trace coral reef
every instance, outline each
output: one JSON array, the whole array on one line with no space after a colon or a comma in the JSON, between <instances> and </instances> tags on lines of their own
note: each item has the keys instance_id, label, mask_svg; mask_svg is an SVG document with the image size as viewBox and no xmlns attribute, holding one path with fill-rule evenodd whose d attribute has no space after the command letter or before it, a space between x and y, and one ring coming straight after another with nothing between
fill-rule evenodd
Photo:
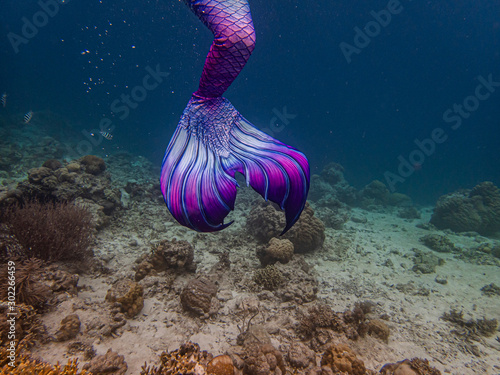
<instances>
[{"instance_id":1,"label":"coral reef","mask_svg":"<svg viewBox=\"0 0 500 375\"><path fill-rule=\"evenodd\" d=\"M15 314L16 318L15 323L15 328L16 340L18 340L18 347L30 347L35 341L44 339L46 332L44 325L41 322L33 307L25 304L16 304L13 311L7 302L0 301L0 347L5 346L9 341L8 334L10 331L10 323L7 321L8 317L7 312Z\"/></svg>"},{"instance_id":2,"label":"coral reef","mask_svg":"<svg viewBox=\"0 0 500 375\"><path fill-rule=\"evenodd\" d=\"M420 238L420 241L425 245L431 249L442 253L457 252L461 250L455 246L446 236L434 234L429 234Z\"/></svg>"},{"instance_id":3,"label":"coral reef","mask_svg":"<svg viewBox=\"0 0 500 375\"><path fill-rule=\"evenodd\" d=\"M112 303L116 302L120 304L121 310L128 318L132 318L138 314L142 309L144 305L143 292L143 287L136 282L129 280L120 280L109 289L106 296L106 300Z\"/></svg>"},{"instance_id":4,"label":"coral reef","mask_svg":"<svg viewBox=\"0 0 500 375\"><path fill-rule=\"evenodd\" d=\"M231 358L227 355L220 355L213 358L207 365L207 375L234 375L235 367Z\"/></svg>"},{"instance_id":5,"label":"coral reef","mask_svg":"<svg viewBox=\"0 0 500 375\"><path fill-rule=\"evenodd\" d=\"M82 166L86 173L92 174L94 175L98 175L105 171L106 167L105 163L103 159L94 155L86 155L79 159L79 164ZM76 171L78 170L77 163L73 163L71 170ZM53 169L58 169L56 168L50 168Z\"/></svg>"},{"instance_id":6,"label":"coral reef","mask_svg":"<svg viewBox=\"0 0 500 375\"><path fill-rule=\"evenodd\" d=\"M68 360L67 365L62 365L58 364L54 366L47 363L36 360L26 355L17 355L16 360L13 367L8 362L2 365L2 361L0 361L0 375L25 375L29 374L44 375L99 375L90 373L84 370L78 371L78 360ZM0 351L0 357L2 357L2 353Z\"/></svg>"},{"instance_id":7,"label":"coral reef","mask_svg":"<svg viewBox=\"0 0 500 375\"><path fill-rule=\"evenodd\" d=\"M500 287L497 286L493 283L491 283L491 284L483 286L481 289L482 293L485 295L489 296L493 296L497 295L500 296Z\"/></svg>"},{"instance_id":8,"label":"coral reef","mask_svg":"<svg viewBox=\"0 0 500 375\"><path fill-rule=\"evenodd\" d=\"M344 174L344 167L338 163L332 162L326 165L325 165L321 173L321 177L328 183L333 186L345 181Z\"/></svg>"},{"instance_id":9,"label":"coral reef","mask_svg":"<svg viewBox=\"0 0 500 375\"><path fill-rule=\"evenodd\" d=\"M409 207L413 204L411 198L403 194L399 193L391 193L384 183L378 180L374 180L367 185L360 191L359 198L359 204L361 207L368 208L374 205L390 206L403 207Z\"/></svg>"},{"instance_id":10,"label":"coral reef","mask_svg":"<svg viewBox=\"0 0 500 375\"><path fill-rule=\"evenodd\" d=\"M50 283L50 289L54 292L66 292L76 296L77 293L77 288L79 277L77 274L72 274L66 271L53 268L49 268L45 270L44 276Z\"/></svg>"},{"instance_id":11,"label":"coral reef","mask_svg":"<svg viewBox=\"0 0 500 375\"><path fill-rule=\"evenodd\" d=\"M369 374L366 369L364 363L356 357L355 353L345 344L341 344L337 345L331 345L325 352L321 360L321 365L329 367L334 373L338 373L352 375L365 375Z\"/></svg>"},{"instance_id":12,"label":"coral reef","mask_svg":"<svg viewBox=\"0 0 500 375\"><path fill-rule=\"evenodd\" d=\"M399 210L397 216L404 219L408 219L410 220L414 219L418 219L422 218L420 212L413 206L409 206L411 207L406 207Z\"/></svg>"},{"instance_id":13,"label":"coral reef","mask_svg":"<svg viewBox=\"0 0 500 375\"><path fill-rule=\"evenodd\" d=\"M191 280L186 284L181 293L180 298L182 306L185 310L190 311L203 316L210 315L216 312L218 307L216 298L217 292L217 286L206 277L200 277Z\"/></svg>"},{"instance_id":14,"label":"coral reef","mask_svg":"<svg viewBox=\"0 0 500 375\"><path fill-rule=\"evenodd\" d=\"M145 364L142 368L141 375L174 375L181 374L188 375L205 374L205 370L209 362L213 359L213 355L205 351L200 351L199 344L188 342L181 345L179 349L174 350L170 352L166 351L160 355L160 364L158 367ZM226 375L216 373L212 375Z\"/></svg>"},{"instance_id":15,"label":"coral reef","mask_svg":"<svg viewBox=\"0 0 500 375\"><path fill-rule=\"evenodd\" d=\"M124 355L119 355L111 350L113 349L109 349L105 355L101 355L94 358L88 363L83 366L83 370L88 370L91 374L96 375L124 375L127 371L128 367L124 359Z\"/></svg>"},{"instance_id":16,"label":"coral reef","mask_svg":"<svg viewBox=\"0 0 500 375\"><path fill-rule=\"evenodd\" d=\"M86 361L89 361L96 356L96 351L93 346L92 344L87 343L79 341L74 341L70 343L69 343L67 347L67 354L71 356L75 356L77 355Z\"/></svg>"},{"instance_id":17,"label":"coral reef","mask_svg":"<svg viewBox=\"0 0 500 375\"><path fill-rule=\"evenodd\" d=\"M102 317L96 317L86 322L86 334L91 337L98 337L100 340L104 337L115 337L119 336L118 329L127 324L126 317L122 312L122 306L119 302L114 302L109 308L110 315L104 318Z\"/></svg>"},{"instance_id":18,"label":"coral reef","mask_svg":"<svg viewBox=\"0 0 500 375\"><path fill-rule=\"evenodd\" d=\"M313 349L320 349L332 339L332 332L336 332L350 339L355 340L366 335L370 321L367 316L370 312L373 305L369 302L362 302L356 303L353 309L342 312L335 312L330 308L323 304L317 304L310 307L307 313L302 316L296 328L297 332L304 337L311 340L310 344ZM379 326L376 334L373 324L371 333L385 341L388 336L388 328ZM385 331L381 338L378 334L380 330Z\"/></svg>"},{"instance_id":19,"label":"coral reef","mask_svg":"<svg viewBox=\"0 0 500 375\"><path fill-rule=\"evenodd\" d=\"M39 166L45 159L58 159L62 158L66 149L65 145L58 140L48 135L45 126L40 127L38 121L35 126L23 127L19 127L17 123L11 119L4 122L4 118L0 120L0 179L4 179L4 183L9 183L24 175L28 169ZM45 116L42 111L37 111L37 119L46 119L52 123L52 125L59 126L57 130L58 134L70 125L55 119L56 116Z\"/></svg>"},{"instance_id":20,"label":"coral reef","mask_svg":"<svg viewBox=\"0 0 500 375\"><path fill-rule=\"evenodd\" d=\"M56 170L60 168L62 168L62 164L59 160L55 159L48 159L43 163L42 167L48 168L52 170Z\"/></svg>"},{"instance_id":21,"label":"coral reef","mask_svg":"<svg viewBox=\"0 0 500 375\"><path fill-rule=\"evenodd\" d=\"M288 239L293 243L295 253L305 253L322 247L325 239L325 227L321 220L314 216L314 211L307 202L306 205L302 213L300 218L294 226L284 237Z\"/></svg>"},{"instance_id":22,"label":"coral reef","mask_svg":"<svg viewBox=\"0 0 500 375\"><path fill-rule=\"evenodd\" d=\"M314 274L310 265L299 255L295 255L291 261L285 265L279 264L275 264L278 270L286 282L278 289L273 293L285 301L292 301L298 304L301 304L314 301L319 288L318 287L318 282Z\"/></svg>"},{"instance_id":23,"label":"coral reef","mask_svg":"<svg viewBox=\"0 0 500 375\"><path fill-rule=\"evenodd\" d=\"M441 229L450 229L456 232L474 231L484 235L490 235L500 231L500 190L491 182L484 182L469 190L463 190L442 196L439 198L430 221L432 224Z\"/></svg>"},{"instance_id":24,"label":"coral reef","mask_svg":"<svg viewBox=\"0 0 500 375\"><path fill-rule=\"evenodd\" d=\"M164 271L171 270L181 272L185 270L189 272L195 272L197 267L196 263L194 261L194 249L190 243L186 241L179 241L175 240L163 240L151 246L151 254L147 256L142 257L138 260L139 264L136 269L135 280L137 281L142 280L145 276Z\"/></svg>"},{"instance_id":25,"label":"coral reef","mask_svg":"<svg viewBox=\"0 0 500 375\"><path fill-rule=\"evenodd\" d=\"M315 212L320 220L323 222L326 227L331 228L336 230L340 230L344 228L344 224L350 219L350 215L348 207L339 202L338 201L339 205L335 207L328 207L318 202L318 207Z\"/></svg>"},{"instance_id":26,"label":"coral reef","mask_svg":"<svg viewBox=\"0 0 500 375\"><path fill-rule=\"evenodd\" d=\"M320 175L312 175L311 180L311 188L309 194L309 199L317 202L318 206L330 207L330 202L342 202L351 205L355 203L357 199L357 193L355 188L349 185L344 176L344 169L339 163L328 163L323 169Z\"/></svg>"},{"instance_id":27,"label":"coral reef","mask_svg":"<svg viewBox=\"0 0 500 375\"><path fill-rule=\"evenodd\" d=\"M395 363L386 364L381 368L380 373L382 375L441 375L440 371L430 366L427 359L414 358L410 360L406 359L402 361Z\"/></svg>"},{"instance_id":28,"label":"coral reef","mask_svg":"<svg viewBox=\"0 0 500 375\"><path fill-rule=\"evenodd\" d=\"M293 369L304 369L315 365L315 352L309 348L304 344L300 342L294 342L290 347L287 354L287 359Z\"/></svg>"},{"instance_id":29,"label":"coral reef","mask_svg":"<svg viewBox=\"0 0 500 375\"><path fill-rule=\"evenodd\" d=\"M457 310L451 309L449 313L444 313L440 318L453 324L461 330L454 331L459 335L472 338L478 340L480 336L492 336L496 331L499 322L495 319L488 319L484 318L475 320L473 319L465 320L463 316L463 311L458 312Z\"/></svg>"},{"instance_id":30,"label":"coral reef","mask_svg":"<svg viewBox=\"0 0 500 375\"><path fill-rule=\"evenodd\" d=\"M17 202L25 202L33 200L45 201L74 202L87 207L93 213L95 225L100 228L109 223L109 216L118 208L122 206L120 190L112 186L110 175L104 171L105 167L104 161L96 156L88 155L64 165L54 160L48 160L42 167L30 169L28 173L28 179L21 182L14 188L0 194L0 206L5 206Z\"/></svg>"},{"instance_id":31,"label":"coral reef","mask_svg":"<svg viewBox=\"0 0 500 375\"><path fill-rule=\"evenodd\" d=\"M285 219L283 214L270 202L261 202L253 207L247 219L247 227L249 232L261 243L267 243L272 238L278 236L281 232L285 224Z\"/></svg>"},{"instance_id":32,"label":"coral reef","mask_svg":"<svg viewBox=\"0 0 500 375\"><path fill-rule=\"evenodd\" d=\"M152 256L150 261L157 270L174 269L184 269L193 272L196 270L196 264L193 263L194 255L194 250L190 243L186 241L178 241L174 239L173 241L163 240L152 246Z\"/></svg>"},{"instance_id":33,"label":"coral reef","mask_svg":"<svg viewBox=\"0 0 500 375\"><path fill-rule=\"evenodd\" d=\"M256 284L268 290L274 290L278 288L284 284L285 280L283 276L281 271L274 265L269 265L264 268L258 270L254 273L253 280Z\"/></svg>"},{"instance_id":34,"label":"coral reef","mask_svg":"<svg viewBox=\"0 0 500 375\"><path fill-rule=\"evenodd\" d=\"M37 259L27 259L29 260L15 262L15 282L16 302L32 306L36 309L41 310L46 307L48 301L51 297L51 291L47 285L40 281L43 270L42 268L44 265L42 261ZM8 268L6 264L0 266L0 300L7 301L8 283Z\"/></svg>"},{"instance_id":35,"label":"coral reef","mask_svg":"<svg viewBox=\"0 0 500 375\"><path fill-rule=\"evenodd\" d=\"M282 354L270 344L251 343L251 344L245 346L245 352L242 358L244 362L243 373L246 375L280 375L286 373L285 365Z\"/></svg>"},{"instance_id":36,"label":"coral reef","mask_svg":"<svg viewBox=\"0 0 500 375\"><path fill-rule=\"evenodd\" d=\"M480 244L476 249L475 247L475 251L487 254L490 254L497 258L500 258L500 245L498 244L485 242L485 243Z\"/></svg>"},{"instance_id":37,"label":"coral reef","mask_svg":"<svg viewBox=\"0 0 500 375\"><path fill-rule=\"evenodd\" d=\"M29 258L34 257L47 261L66 260L77 260L81 261L91 257L93 253L89 248L92 241L92 233L91 218L89 212L83 208L67 203L43 203L35 201L26 203L22 206L17 204L7 210L4 218L7 223L9 231L17 240L22 247L21 256Z\"/></svg>"},{"instance_id":38,"label":"coral reef","mask_svg":"<svg viewBox=\"0 0 500 375\"><path fill-rule=\"evenodd\" d=\"M390 332L390 330L386 323L381 320L377 319L373 319L367 322L366 325L366 330L369 335L375 336L386 343L388 343Z\"/></svg>"},{"instance_id":39,"label":"coral reef","mask_svg":"<svg viewBox=\"0 0 500 375\"><path fill-rule=\"evenodd\" d=\"M61 322L59 330L55 333L55 339L58 341L67 341L76 337L80 331L80 320L77 314L72 314L65 317Z\"/></svg>"},{"instance_id":40,"label":"coral reef","mask_svg":"<svg viewBox=\"0 0 500 375\"><path fill-rule=\"evenodd\" d=\"M318 218L314 216L314 211L307 202L305 207L298 222L282 237L290 240L294 246L295 252L300 253L314 250L322 246L325 238L325 226ZM285 224L285 219L283 213L276 209L273 204L266 202L261 202L260 204L253 207L247 219L247 228L255 237L260 243L267 243L271 238L276 237L280 234Z\"/></svg>"},{"instance_id":41,"label":"coral reef","mask_svg":"<svg viewBox=\"0 0 500 375\"><path fill-rule=\"evenodd\" d=\"M260 261L262 266L266 266L278 262L285 264L289 262L293 256L294 252L294 246L292 242L288 239L284 239L272 238L269 242L266 247L259 247L257 250L257 256Z\"/></svg>"}]
</instances>

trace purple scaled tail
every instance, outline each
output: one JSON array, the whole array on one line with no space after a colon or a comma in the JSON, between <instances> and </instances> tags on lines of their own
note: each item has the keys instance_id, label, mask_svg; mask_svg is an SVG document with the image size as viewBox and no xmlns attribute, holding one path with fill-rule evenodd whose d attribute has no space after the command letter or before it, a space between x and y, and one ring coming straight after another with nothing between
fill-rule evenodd
<instances>
[{"instance_id":1,"label":"purple scaled tail","mask_svg":"<svg viewBox=\"0 0 500 375\"><path fill-rule=\"evenodd\" d=\"M309 188L310 174L307 159L301 152L273 138L257 129L238 113L229 101L221 96L242 70L254 48L255 34L247 0L185 0L193 11L209 28L214 34L215 38L205 63L199 88L194 94L184 111L176 130L167 148L163 162L160 180L162 193L169 210L180 224L201 232L210 232L223 229L232 223L224 224L224 219L234 207L237 185L234 173L239 172L245 175L247 183L267 200L277 203L285 211L286 221L285 233L298 219L304 207Z\"/></svg>"}]
</instances>

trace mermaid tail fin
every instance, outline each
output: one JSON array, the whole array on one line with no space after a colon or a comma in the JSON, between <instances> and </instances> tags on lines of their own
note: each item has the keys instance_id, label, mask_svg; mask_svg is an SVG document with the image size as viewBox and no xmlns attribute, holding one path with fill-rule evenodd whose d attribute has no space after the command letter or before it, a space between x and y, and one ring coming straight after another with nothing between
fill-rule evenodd
<instances>
[{"instance_id":1,"label":"mermaid tail fin","mask_svg":"<svg viewBox=\"0 0 500 375\"><path fill-rule=\"evenodd\" d=\"M234 207L237 184L234 173L239 172L245 175L247 183L265 199L276 203L285 210L286 224L282 234L286 232L298 219L304 207L309 188L310 173L306 157L299 151L273 138L257 129L239 114L226 98L205 99L194 97L188 104L164 157L160 181L162 191L167 207L179 223L187 227L203 232L210 232L223 229L232 223L224 224L224 219Z\"/></svg>"}]
</instances>

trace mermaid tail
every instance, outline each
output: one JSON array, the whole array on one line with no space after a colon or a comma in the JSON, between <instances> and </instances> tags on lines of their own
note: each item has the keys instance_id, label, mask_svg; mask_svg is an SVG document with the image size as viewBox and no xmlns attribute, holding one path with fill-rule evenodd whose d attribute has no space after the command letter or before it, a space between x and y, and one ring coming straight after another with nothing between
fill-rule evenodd
<instances>
[{"instance_id":1,"label":"mermaid tail","mask_svg":"<svg viewBox=\"0 0 500 375\"><path fill-rule=\"evenodd\" d=\"M235 172L241 172L250 186L266 199L276 203L285 210L286 222L284 233L297 221L304 207L309 188L309 167L306 157L299 151L271 137L257 129L239 114L229 101L221 96L238 75L252 52L256 40L247 0L185 0L190 7L216 36L206 60L198 91L194 94L184 111L176 130L167 148L163 162L160 180L161 188L167 207L180 224L198 231L209 232L220 230L232 223L224 224L224 219L234 207L237 185Z\"/></svg>"}]
</instances>

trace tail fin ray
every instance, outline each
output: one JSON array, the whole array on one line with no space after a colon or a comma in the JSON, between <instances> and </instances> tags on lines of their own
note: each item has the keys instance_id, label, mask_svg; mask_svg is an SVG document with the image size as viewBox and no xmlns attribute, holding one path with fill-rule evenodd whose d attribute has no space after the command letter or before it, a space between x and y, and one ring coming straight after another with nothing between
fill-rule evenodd
<instances>
[{"instance_id":1,"label":"tail fin ray","mask_svg":"<svg viewBox=\"0 0 500 375\"><path fill-rule=\"evenodd\" d=\"M160 183L167 207L180 224L198 231L209 232L220 230L232 223L224 224L224 219L234 207L237 185L234 173L239 172L245 175L247 183L265 199L276 203L285 210L286 222L284 233L297 221L304 207L309 188L310 173L307 159L300 151L277 140L257 129L239 114L226 99L218 98L205 102L195 98L188 105L167 149L163 162Z\"/></svg>"}]
</instances>

